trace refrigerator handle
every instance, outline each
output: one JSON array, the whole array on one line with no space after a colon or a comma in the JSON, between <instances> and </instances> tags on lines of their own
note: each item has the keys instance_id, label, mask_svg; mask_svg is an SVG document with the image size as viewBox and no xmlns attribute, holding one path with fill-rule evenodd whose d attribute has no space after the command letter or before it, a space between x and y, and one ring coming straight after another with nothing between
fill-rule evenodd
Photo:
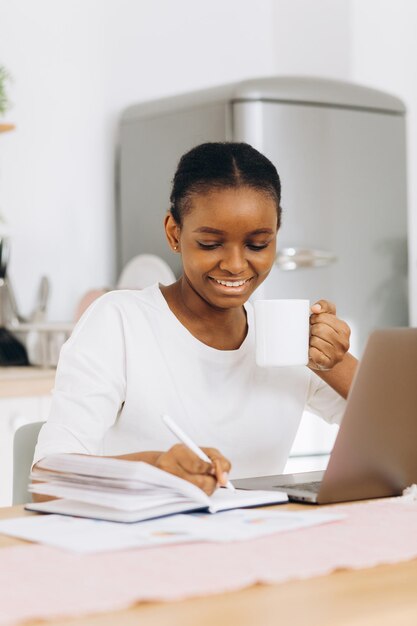
<instances>
[{"instance_id":1,"label":"refrigerator handle","mask_svg":"<svg viewBox=\"0 0 417 626\"><path fill-rule=\"evenodd\" d=\"M302 268L314 268L327 266L337 261L337 256L328 251L307 248L293 247L287 247L279 250L276 257L275 264L282 270L294 270Z\"/></svg>"}]
</instances>

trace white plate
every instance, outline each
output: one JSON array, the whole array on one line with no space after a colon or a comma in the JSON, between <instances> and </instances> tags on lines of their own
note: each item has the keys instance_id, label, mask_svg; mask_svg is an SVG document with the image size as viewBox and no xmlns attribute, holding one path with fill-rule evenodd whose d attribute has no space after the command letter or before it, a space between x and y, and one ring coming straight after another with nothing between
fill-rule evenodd
<instances>
[{"instance_id":1,"label":"white plate","mask_svg":"<svg viewBox=\"0 0 417 626\"><path fill-rule=\"evenodd\" d=\"M174 273L166 262L161 258L155 255L149 254L141 254L130 260L124 268L118 280L117 285L117 289L142 289L157 282L167 285L173 283L176 279Z\"/></svg>"}]
</instances>

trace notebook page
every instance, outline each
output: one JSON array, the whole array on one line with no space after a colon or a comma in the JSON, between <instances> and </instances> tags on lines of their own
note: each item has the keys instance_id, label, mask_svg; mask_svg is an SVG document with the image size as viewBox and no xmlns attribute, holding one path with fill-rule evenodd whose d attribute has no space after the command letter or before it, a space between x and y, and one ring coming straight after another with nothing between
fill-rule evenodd
<instances>
[{"instance_id":1,"label":"notebook page","mask_svg":"<svg viewBox=\"0 0 417 626\"><path fill-rule=\"evenodd\" d=\"M210 499L211 503L208 510L213 513L224 510L271 504L286 503L288 500L287 494L279 491L260 491L252 490L250 491L238 489L234 491L225 488L221 488L216 490Z\"/></svg>"},{"instance_id":2,"label":"notebook page","mask_svg":"<svg viewBox=\"0 0 417 626\"><path fill-rule=\"evenodd\" d=\"M38 484L29 490L34 491L36 488L36 493L90 504L94 505L107 507L121 511L147 511L150 518L154 510L158 507L168 505L176 505L176 511L181 511L181 505L193 504L193 508L198 508L205 505L201 505L193 499L189 498L177 493L164 490L156 491L150 495L122 493L116 494L104 491L92 490L82 490L69 486L59 486L52 484L45 483Z\"/></svg>"},{"instance_id":3,"label":"notebook page","mask_svg":"<svg viewBox=\"0 0 417 626\"><path fill-rule=\"evenodd\" d=\"M96 505L85 502L63 499L34 503L29 503L24 506L26 510L42 513L48 513L80 517L93 519L126 523L132 523L144 521L174 514L180 514L192 511L196 511L196 507L194 503L174 503L155 506L151 509L130 511L126 511L104 506Z\"/></svg>"},{"instance_id":4,"label":"notebook page","mask_svg":"<svg viewBox=\"0 0 417 626\"><path fill-rule=\"evenodd\" d=\"M99 480L109 478L123 481L138 481L157 486L171 487L180 491L186 481L174 475L157 468L148 463L137 461L130 461L122 459L115 459L107 457L101 457L73 454L54 454L46 457L37 463L37 467L45 470L49 470L53 472L63 472L68 475L72 474L93 477Z\"/></svg>"},{"instance_id":5,"label":"notebook page","mask_svg":"<svg viewBox=\"0 0 417 626\"><path fill-rule=\"evenodd\" d=\"M135 486L140 487L144 485L148 494L152 487L156 493L176 494L179 501L182 496L187 500L193 500L197 505L209 507L210 503L209 497L200 489L191 483L165 471L159 469L147 463L107 458L68 454L57 454L46 457L36 465L45 470L43 477L41 471L32 472L32 477L38 480L48 480L48 472L52 472L51 479L56 480L57 472L64 472L69 484L73 475L73 487L77 485L78 477L82 477L82 482L87 485L89 481L97 487L97 491L105 492L108 479L120 481L120 488L128 490ZM53 493L45 491L44 483L36 483L29 489L33 492L77 499L74 493L70 496L63 492L63 486L59 487L60 493L55 489ZM99 489L102 480L103 488Z\"/></svg>"}]
</instances>

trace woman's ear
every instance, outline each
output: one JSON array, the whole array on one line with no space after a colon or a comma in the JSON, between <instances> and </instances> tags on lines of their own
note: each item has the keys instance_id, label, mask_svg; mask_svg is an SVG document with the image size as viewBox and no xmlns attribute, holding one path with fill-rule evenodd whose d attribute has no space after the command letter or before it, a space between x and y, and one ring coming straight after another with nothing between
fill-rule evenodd
<instances>
[{"instance_id":1,"label":"woman's ear","mask_svg":"<svg viewBox=\"0 0 417 626\"><path fill-rule=\"evenodd\" d=\"M171 249L175 252L179 252L180 236L180 227L174 219L171 213L168 211L165 217L164 222L165 231L168 243Z\"/></svg>"}]
</instances>

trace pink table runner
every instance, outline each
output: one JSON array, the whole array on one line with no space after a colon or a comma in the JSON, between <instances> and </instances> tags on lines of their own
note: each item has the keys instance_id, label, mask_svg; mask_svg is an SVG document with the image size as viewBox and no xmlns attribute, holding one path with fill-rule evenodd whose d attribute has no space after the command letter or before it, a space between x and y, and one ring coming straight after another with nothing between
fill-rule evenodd
<instances>
[{"instance_id":1,"label":"pink table runner","mask_svg":"<svg viewBox=\"0 0 417 626\"><path fill-rule=\"evenodd\" d=\"M225 544L201 543L82 556L39 545L14 546L1 550L0 593L0 626L11 625L30 619L48 619L119 610L139 601L164 601L236 590L257 583L274 583L325 575L339 568L362 568L408 560L417 557L417 502L394 499L334 507L332 511L346 514L346 519L330 524L270 536L251 541Z\"/></svg>"}]
</instances>

